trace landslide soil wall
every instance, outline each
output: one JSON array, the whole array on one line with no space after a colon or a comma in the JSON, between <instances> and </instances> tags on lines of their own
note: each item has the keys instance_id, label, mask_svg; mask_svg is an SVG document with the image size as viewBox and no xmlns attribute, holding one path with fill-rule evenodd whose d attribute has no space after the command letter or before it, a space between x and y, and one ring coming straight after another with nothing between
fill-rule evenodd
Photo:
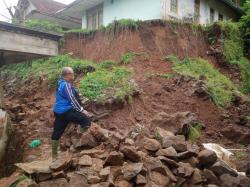
<instances>
[{"instance_id":1,"label":"landslide soil wall","mask_svg":"<svg viewBox=\"0 0 250 187\"><path fill-rule=\"evenodd\" d=\"M110 32L101 32L101 31L86 35L82 33L70 33L65 35L64 52L72 54L73 56L85 59L90 59L96 61L100 61L108 59L115 60L119 60L122 55L130 51L139 52L144 52L151 56L156 56L161 58L167 55L174 54L181 58L188 57L207 57L207 51L209 47L203 32L199 28L195 28L190 25L186 24L170 23L158 21L151 22L143 22L137 29L131 30L126 29L124 30L115 28Z\"/></svg>"}]
</instances>

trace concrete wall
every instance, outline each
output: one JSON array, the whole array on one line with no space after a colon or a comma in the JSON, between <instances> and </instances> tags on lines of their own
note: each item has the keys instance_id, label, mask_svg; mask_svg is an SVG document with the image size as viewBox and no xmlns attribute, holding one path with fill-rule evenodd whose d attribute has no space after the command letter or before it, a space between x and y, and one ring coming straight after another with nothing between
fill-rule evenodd
<instances>
[{"instance_id":1,"label":"concrete wall","mask_svg":"<svg viewBox=\"0 0 250 187\"><path fill-rule=\"evenodd\" d=\"M32 36L10 32L0 30L0 51L14 51L22 53L28 53L33 54L50 56L54 56L58 55L58 43L59 42L48 39Z\"/></svg>"},{"instance_id":2,"label":"concrete wall","mask_svg":"<svg viewBox=\"0 0 250 187\"><path fill-rule=\"evenodd\" d=\"M160 19L161 17L161 11L160 13L161 7L161 0L116 0L112 3L111 4L111 0L106 0L104 1L103 14L103 21L104 27L115 20L124 19L145 20ZM83 11L83 15L82 28L86 28L87 24L86 11Z\"/></svg>"},{"instance_id":3,"label":"concrete wall","mask_svg":"<svg viewBox=\"0 0 250 187\"><path fill-rule=\"evenodd\" d=\"M230 19L234 21L237 20L237 14L228 7L226 6L222 3L217 0L201 0L201 12L200 23L202 24L206 24L210 23L210 8L213 8L215 11L215 21L218 21L219 19L219 14L222 14L224 18L224 20L230 20Z\"/></svg>"},{"instance_id":4,"label":"concrete wall","mask_svg":"<svg viewBox=\"0 0 250 187\"><path fill-rule=\"evenodd\" d=\"M123 18L127 19L128 18L136 20L168 19L173 18L179 19L190 18L194 16L195 0L178 0L178 10L176 14L170 11L170 0L114 0L114 3L112 5L111 0L104 0L103 18L103 22L104 26L105 26L115 20L123 19ZM210 22L210 7L215 10L215 21L217 21L219 13L223 15L225 20L231 19L236 20L238 15L234 11L217 0L200 0L200 17L199 19L201 24L206 24ZM83 14L82 24L82 28L87 28L87 24L86 11L84 11Z\"/></svg>"}]
</instances>

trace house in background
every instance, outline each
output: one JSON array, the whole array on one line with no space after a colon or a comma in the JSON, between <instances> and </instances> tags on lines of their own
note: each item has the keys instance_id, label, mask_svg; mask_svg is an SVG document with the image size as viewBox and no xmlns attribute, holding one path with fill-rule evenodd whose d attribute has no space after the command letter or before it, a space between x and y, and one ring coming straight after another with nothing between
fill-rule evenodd
<instances>
[{"instance_id":1,"label":"house in background","mask_svg":"<svg viewBox=\"0 0 250 187\"><path fill-rule=\"evenodd\" d=\"M202 24L206 24L220 20L231 20L236 21L242 14L242 10L237 6L238 0L233 1L231 0L77 0L67 6L60 12L62 15L69 16L73 15L79 19L82 19L82 28L93 29L98 29L101 25L105 26L114 21L114 20L125 19L143 20L164 19L164 20L171 19L176 19L192 21Z\"/></svg>"},{"instance_id":2,"label":"house in background","mask_svg":"<svg viewBox=\"0 0 250 187\"><path fill-rule=\"evenodd\" d=\"M15 16L17 19L19 18L24 20L31 19L45 20L57 23L57 24L66 29L79 28L81 27L81 18L79 19L72 16L67 16L61 15L58 11L64 8L67 5L51 0L19 0L17 6L15 14Z\"/></svg>"}]
</instances>

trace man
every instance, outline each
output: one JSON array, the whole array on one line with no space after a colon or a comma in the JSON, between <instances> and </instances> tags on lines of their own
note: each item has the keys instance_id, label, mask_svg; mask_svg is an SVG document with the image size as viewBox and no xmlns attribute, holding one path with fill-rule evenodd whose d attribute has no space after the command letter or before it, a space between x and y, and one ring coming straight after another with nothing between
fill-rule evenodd
<instances>
[{"instance_id":1,"label":"man","mask_svg":"<svg viewBox=\"0 0 250 187\"><path fill-rule=\"evenodd\" d=\"M81 104L78 93L77 92L73 86L72 83L74 80L74 72L72 68L68 67L64 67L62 71L61 79L59 81L57 86L56 95L56 100L54 105L54 109L53 109L55 117L54 126L54 130L52 136L52 157L54 161L58 155L58 151L59 141L67 126L70 122L76 123L80 125L81 127L81 132L83 132L90 127L91 123L91 122L88 116L88 112L84 110Z\"/></svg>"}]
</instances>

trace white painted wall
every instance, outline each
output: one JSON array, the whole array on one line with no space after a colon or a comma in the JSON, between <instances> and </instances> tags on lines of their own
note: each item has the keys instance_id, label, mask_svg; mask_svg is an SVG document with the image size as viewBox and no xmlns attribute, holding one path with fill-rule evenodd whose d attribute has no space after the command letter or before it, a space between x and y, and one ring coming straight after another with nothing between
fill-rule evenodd
<instances>
[{"instance_id":1,"label":"white painted wall","mask_svg":"<svg viewBox=\"0 0 250 187\"><path fill-rule=\"evenodd\" d=\"M151 0L115 0L113 4L109 4L110 0L105 0L103 13L104 17L104 22L103 20L104 25L111 23L114 19L118 19L127 18L144 20L157 19L170 19L174 18L179 19L190 18L194 16L195 6L195 0L178 0L178 9L177 13L171 12L170 8L170 4L171 0L155 0L153 4ZM208 24L210 21L210 8L213 8L215 12L215 21L218 21L219 13L223 15L225 20L231 19L236 20L238 15L231 9L224 4L217 0L200 0L200 15L199 22L202 24ZM86 28L87 26L86 21L87 23L85 11L84 13L83 11L82 28Z\"/></svg>"},{"instance_id":2,"label":"white painted wall","mask_svg":"<svg viewBox=\"0 0 250 187\"><path fill-rule=\"evenodd\" d=\"M237 20L237 14L228 7L226 6L222 3L217 0L201 0L201 12L200 23L202 24L206 24L210 23L210 8L213 8L215 11L215 21L218 21L219 19L219 14L222 14L224 18L224 20L233 20L233 21Z\"/></svg>"}]
</instances>

